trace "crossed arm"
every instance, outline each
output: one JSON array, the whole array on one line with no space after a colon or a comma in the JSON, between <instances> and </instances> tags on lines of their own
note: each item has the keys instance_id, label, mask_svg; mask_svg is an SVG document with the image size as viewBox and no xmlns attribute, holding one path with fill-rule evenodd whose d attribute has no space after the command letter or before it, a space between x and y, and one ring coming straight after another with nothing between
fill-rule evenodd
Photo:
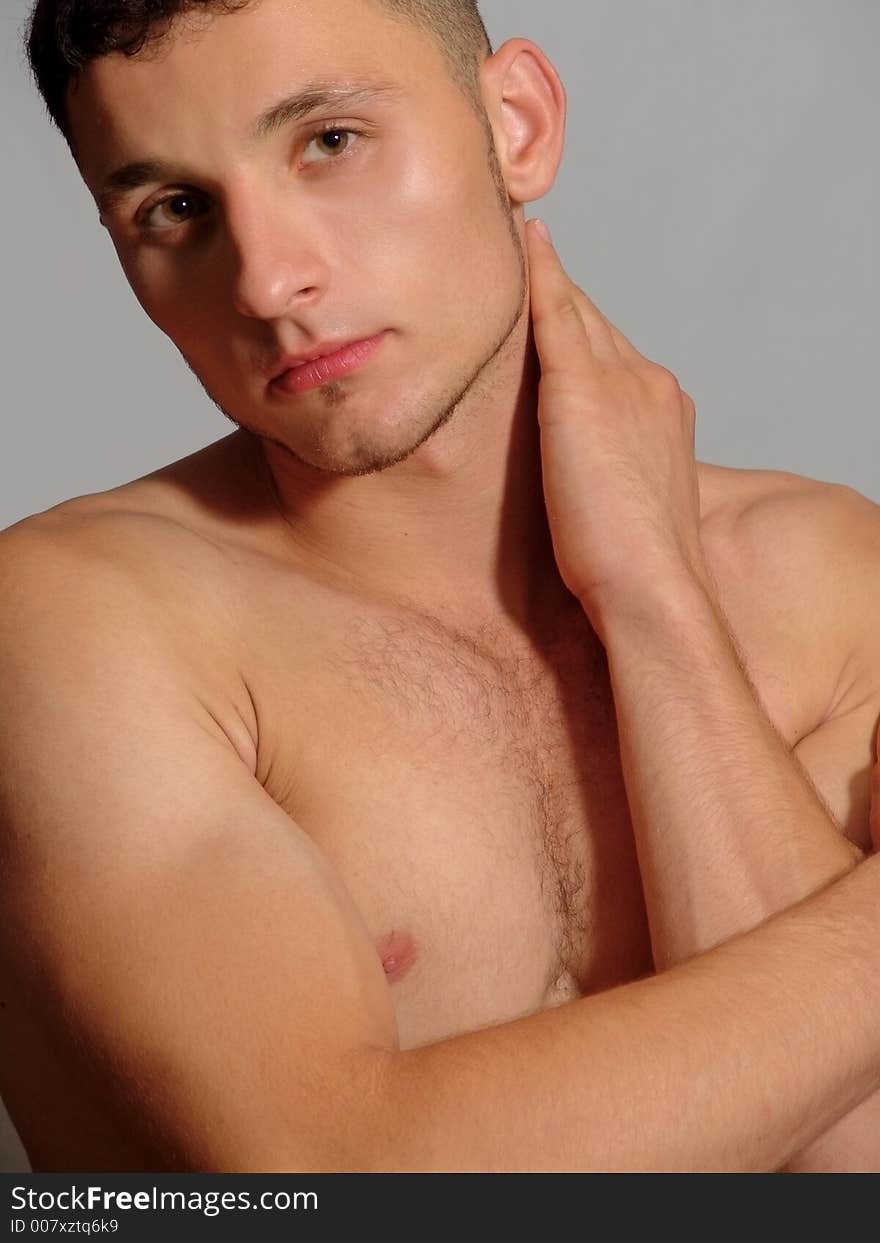
<instances>
[{"instance_id":1,"label":"crossed arm","mask_svg":"<svg viewBox=\"0 0 880 1243\"><path fill-rule=\"evenodd\" d=\"M609 664L619 723L623 765L647 905L656 967L661 971L689 959L789 907L855 868L862 853L838 832L812 788L760 708L717 603L696 583L682 583L649 611L620 616L608 633ZM865 1102L809 1147L788 1160L788 1171L867 1171L880 1169L880 1094ZM816 938L814 957L830 965L842 950L837 932L830 930L827 940ZM803 1068L804 1082L819 1071L819 1049ZM786 1047L790 1033L782 1030L779 1045Z\"/></svg>"}]
</instances>

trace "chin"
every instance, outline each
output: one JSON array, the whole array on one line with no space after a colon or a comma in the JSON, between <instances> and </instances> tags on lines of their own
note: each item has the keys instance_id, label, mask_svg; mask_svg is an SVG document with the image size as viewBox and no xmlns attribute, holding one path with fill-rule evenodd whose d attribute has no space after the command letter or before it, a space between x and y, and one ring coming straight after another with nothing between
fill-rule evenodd
<instances>
[{"instance_id":1,"label":"chin","mask_svg":"<svg viewBox=\"0 0 880 1243\"><path fill-rule=\"evenodd\" d=\"M303 445L301 452L291 445L291 450L312 468L343 476L360 476L383 471L408 459L446 422L450 414L449 410L435 408L425 417L413 419L413 411L390 413L378 417L374 412L346 420L344 404L323 421L323 426L314 428L310 443Z\"/></svg>"},{"instance_id":2,"label":"chin","mask_svg":"<svg viewBox=\"0 0 880 1243\"><path fill-rule=\"evenodd\" d=\"M329 451L326 447L301 455L303 460L316 469L327 473L345 477L356 477L379 473L405 461L417 451L420 443L393 441L378 444L374 441Z\"/></svg>"}]
</instances>

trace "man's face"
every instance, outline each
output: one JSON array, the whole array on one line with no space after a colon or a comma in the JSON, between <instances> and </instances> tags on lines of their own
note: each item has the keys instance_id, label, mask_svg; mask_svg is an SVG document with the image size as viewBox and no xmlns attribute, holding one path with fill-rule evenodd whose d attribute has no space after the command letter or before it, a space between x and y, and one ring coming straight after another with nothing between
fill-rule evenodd
<instances>
[{"instance_id":1,"label":"man's face","mask_svg":"<svg viewBox=\"0 0 880 1243\"><path fill-rule=\"evenodd\" d=\"M370 0L264 0L242 13L179 22L158 56L129 60L117 53L89 65L70 99L70 119L81 170L96 197L110 172L133 161L158 160L169 167L102 210L128 280L148 316L172 339L212 399L229 418L316 468L347 475L379 469L406 458L449 418L462 400L475 399L474 383L505 350L527 310L526 270L517 226L485 128L448 75L436 44L421 32L394 22ZM352 374L301 393L285 394L267 385L272 365L283 354L308 354L316 341L364 339L388 329L378 353ZM380 83L392 89L371 99L328 105L255 140L250 130L261 112L319 78L340 85Z\"/></svg>"}]
</instances>

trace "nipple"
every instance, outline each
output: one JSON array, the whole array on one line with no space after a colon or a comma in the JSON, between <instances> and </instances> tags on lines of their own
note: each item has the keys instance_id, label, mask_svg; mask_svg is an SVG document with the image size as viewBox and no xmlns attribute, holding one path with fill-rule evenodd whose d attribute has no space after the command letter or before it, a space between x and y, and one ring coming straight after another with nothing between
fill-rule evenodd
<instances>
[{"instance_id":1,"label":"nipple","mask_svg":"<svg viewBox=\"0 0 880 1243\"><path fill-rule=\"evenodd\" d=\"M416 961L417 951L412 936L404 931L394 929L377 943L377 950L389 984L398 983L406 976Z\"/></svg>"}]
</instances>

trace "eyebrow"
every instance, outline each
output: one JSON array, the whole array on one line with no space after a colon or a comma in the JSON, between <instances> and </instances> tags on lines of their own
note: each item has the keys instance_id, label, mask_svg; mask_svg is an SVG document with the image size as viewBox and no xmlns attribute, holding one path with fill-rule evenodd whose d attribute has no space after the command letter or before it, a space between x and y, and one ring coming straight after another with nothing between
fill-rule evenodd
<instances>
[{"instance_id":1,"label":"eyebrow","mask_svg":"<svg viewBox=\"0 0 880 1243\"><path fill-rule=\"evenodd\" d=\"M323 80L315 80L305 85L302 89L273 103L259 115L250 127L248 138L249 146L263 141L287 125L320 110L341 108L345 105L359 105L374 101L399 97L403 92L401 87L389 82L352 83L343 86ZM105 178L95 200L101 213L112 211L129 193L155 181L180 179L180 170L160 159L150 157L130 162L116 169Z\"/></svg>"}]
</instances>

